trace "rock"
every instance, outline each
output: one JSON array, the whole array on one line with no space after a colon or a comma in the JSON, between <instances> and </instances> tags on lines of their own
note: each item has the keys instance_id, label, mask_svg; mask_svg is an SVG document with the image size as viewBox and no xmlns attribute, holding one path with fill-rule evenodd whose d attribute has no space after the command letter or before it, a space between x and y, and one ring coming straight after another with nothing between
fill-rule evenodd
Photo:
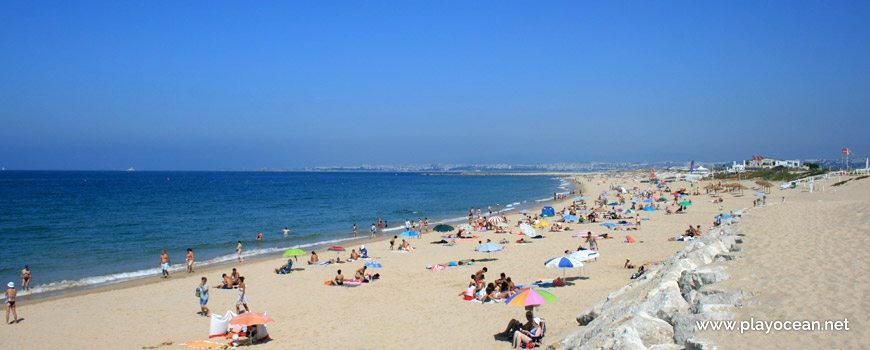
<instances>
[{"instance_id":1,"label":"rock","mask_svg":"<svg viewBox=\"0 0 870 350\"><path fill-rule=\"evenodd\" d=\"M719 304L740 307L744 305L743 303L744 297L742 292L725 292L723 293L718 293L701 295L698 299L697 297L696 310L698 307L698 305L714 305Z\"/></svg>"},{"instance_id":2,"label":"rock","mask_svg":"<svg viewBox=\"0 0 870 350\"><path fill-rule=\"evenodd\" d=\"M685 350L714 350L718 348L711 342L707 340L699 338L690 338L686 343Z\"/></svg>"},{"instance_id":3,"label":"rock","mask_svg":"<svg viewBox=\"0 0 870 350\"><path fill-rule=\"evenodd\" d=\"M730 254L721 254L721 253L717 255L716 256L713 261L715 262L726 261L731 261L739 258L741 257L736 255Z\"/></svg>"},{"instance_id":4,"label":"rock","mask_svg":"<svg viewBox=\"0 0 870 350\"><path fill-rule=\"evenodd\" d=\"M672 325L674 316L678 313L689 313L691 306L683 297L680 292L679 286L676 281L667 281L660 284L654 289L647 294L647 299L640 305L640 309L647 314L652 315Z\"/></svg>"},{"instance_id":5,"label":"rock","mask_svg":"<svg viewBox=\"0 0 870 350\"><path fill-rule=\"evenodd\" d=\"M705 285L709 285L728 278L729 276L727 273L723 272L724 268L720 266L715 266L711 267L701 267L691 271L684 271L681 276L679 282L679 286L683 296L687 295L690 290L694 289L698 289Z\"/></svg>"},{"instance_id":6,"label":"rock","mask_svg":"<svg viewBox=\"0 0 870 350\"><path fill-rule=\"evenodd\" d=\"M649 346L649 350L683 350L684 348L685 347L676 344L670 343L668 344L657 344L650 347Z\"/></svg>"},{"instance_id":7,"label":"rock","mask_svg":"<svg viewBox=\"0 0 870 350\"><path fill-rule=\"evenodd\" d=\"M601 301L583 311L580 315L577 316L576 320L580 326L585 326L594 320L601 312L605 301Z\"/></svg>"},{"instance_id":8,"label":"rock","mask_svg":"<svg viewBox=\"0 0 870 350\"><path fill-rule=\"evenodd\" d=\"M636 315L626 322L623 326L632 328L637 332L642 343L646 347L672 341L674 336L673 327L666 322L660 319L641 312Z\"/></svg>"}]
</instances>

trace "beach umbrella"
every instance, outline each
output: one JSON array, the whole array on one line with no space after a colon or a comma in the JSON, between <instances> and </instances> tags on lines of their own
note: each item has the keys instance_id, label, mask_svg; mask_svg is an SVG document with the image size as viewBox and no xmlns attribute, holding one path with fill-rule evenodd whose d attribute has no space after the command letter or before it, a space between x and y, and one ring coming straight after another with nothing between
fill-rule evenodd
<instances>
[{"instance_id":1,"label":"beach umbrella","mask_svg":"<svg viewBox=\"0 0 870 350\"><path fill-rule=\"evenodd\" d=\"M657 200L663 202L669 201L668 200L668 199L664 197L661 197Z\"/></svg>"},{"instance_id":2,"label":"beach umbrella","mask_svg":"<svg viewBox=\"0 0 870 350\"><path fill-rule=\"evenodd\" d=\"M630 214L635 212L634 210L630 209L629 209L625 211L626 214Z\"/></svg>"},{"instance_id":3,"label":"beach umbrella","mask_svg":"<svg viewBox=\"0 0 870 350\"><path fill-rule=\"evenodd\" d=\"M492 224L501 223L499 222L504 222L505 220L503 217L499 216L495 216L488 218L487 221Z\"/></svg>"},{"instance_id":4,"label":"beach umbrella","mask_svg":"<svg viewBox=\"0 0 870 350\"><path fill-rule=\"evenodd\" d=\"M551 225L549 222L543 221L539 221L537 224L533 225L533 227L538 228L540 228Z\"/></svg>"},{"instance_id":5,"label":"beach umbrella","mask_svg":"<svg viewBox=\"0 0 870 350\"><path fill-rule=\"evenodd\" d=\"M520 229L523 234L530 236L536 236L537 234L534 228L531 226L527 224L524 223L520 225Z\"/></svg>"},{"instance_id":6,"label":"beach umbrella","mask_svg":"<svg viewBox=\"0 0 870 350\"><path fill-rule=\"evenodd\" d=\"M520 306L532 306L545 304L549 302L558 301L558 298L546 291L528 288L530 289L524 289L509 298L505 301L505 305Z\"/></svg>"},{"instance_id":7,"label":"beach umbrella","mask_svg":"<svg viewBox=\"0 0 870 350\"><path fill-rule=\"evenodd\" d=\"M568 215L563 217L563 220L567 221L571 221L578 220L578 217L577 217L573 215Z\"/></svg>"},{"instance_id":8,"label":"beach umbrella","mask_svg":"<svg viewBox=\"0 0 870 350\"><path fill-rule=\"evenodd\" d=\"M499 222L501 223L496 224L496 226L501 227L507 227L510 225L504 222Z\"/></svg>"},{"instance_id":9,"label":"beach umbrella","mask_svg":"<svg viewBox=\"0 0 870 350\"><path fill-rule=\"evenodd\" d=\"M581 230L571 236L574 237L585 237L589 235L590 234L595 235L595 233L589 230Z\"/></svg>"},{"instance_id":10,"label":"beach umbrella","mask_svg":"<svg viewBox=\"0 0 870 350\"><path fill-rule=\"evenodd\" d=\"M454 227L444 224L439 224L432 229L437 232L450 232L454 230Z\"/></svg>"},{"instance_id":11,"label":"beach umbrella","mask_svg":"<svg viewBox=\"0 0 870 350\"><path fill-rule=\"evenodd\" d=\"M681 206L688 206L692 205L692 203L687 201L682 202L678 203Z\"/></svg>"},{"instance_id":12,"label":"beach umbrella","mask_svg":"<svg viewBox=\"0 0 870 350\"><path fill-rule=\"evenodd\" d=\"M567 255L570 257L581 262L594 259L597 259L600 255L598 251L590 250L580 250Z\"/></svg>"},{"instance_id":13,"label":"beach umbrella","mask_svg":"<svg viewBox=\"0 0 870 350\"><path fill-rule=\"evenodd\" d=\"M465 231L469 231L473 229L473 228L471 225L463 223L463 224L458 225L457 228L462 230Z\"/></svg>"},{"instance_id":14,"label":"beach umbrella","mask_svg":"<svg viewBox=\"0 0 870 350\"><path fill-rule=\"evenodd\" d=\"M525 209L524 209L520 211L519 212L519 213L524 214L531 214L531 212Z\"/></svg>"},{"instance_id":15,"label":"beach umbrella","mask_svg":"<svg viewBox=\"0 0 870 350\"><path fill-rule=\"evenodd\" d=\"M619 204L616 202L611 202L613 203L609 203L608 205L613 206L615 206Z\"/></svg>"},{"instance_id":16,"label":"beach umbrella","mask_svg":"<svg viewBox=\"0 0 870 350\"><path fill-rule=\"evenodd\" d=\"M382 264L378 262L368 262L363 265L365 266L373 268L382 268Z\"/></svg>"},{"instance_id":17,"label":"beach umbrella","mask_svg":"<svg viewBox=\"0 0 870 350\"><path fill-rule=\"evenodd\" d=\"M758 192L753 195L755 196L765 196L766 194L762 192Z\"/></svg>"},{"instance_id":18,"label":"beach umbrella","mask_svg":"<svg viewBox=\"0 0 870 350\"><path fill-rule=\"evenodd\" d=\"M643 203L653 203L653 200L649 199L645 199L644 201L643 199Z\"/></svg>"},{"instance_id":19,"label":"beach umbrella","mask_svg":"<svg viewBox=\"0 0 870 350\"><path fill-rule=\"evenodd\" d=\"M648 211L651 212L656 210L652 207L646 207L642 210L644 211Z\"/></svg>"},{"instance_id":20,"label":"beach umbrella","mask_svg":"<svg viewBox=\"0 0 870 350\"><path fill-rule=\"evenodd\" d=\"M412 231L405 231L398 235L400 237L408 237L419 236L420 234L416 232Z\"/></svg>"},{"instance_id":21,"label":"beach umbrella","mask_svg":"<svg viewBox=\"0 0 870 350\"><path fill-rule=\"evenodd\" d=\"M544 263L545 267L552 268L563 268L563 279L565 276L565 269L570 268L581 267L584 265L581 261L568 257L562 256L564 257L560 257L554 258L549 260Z\"/></svg>"},{"instance_id":22,"label":"beach umbrella","mask_svg":"<svg viewBox=\"0 0 870 350\"><path fill-rule=\"evenodd\" d=\"M494 243L484 243L476 248L475 250L481 252L486 252L489 256L491 252L496 252L500 251L504 249L504 247Z\"/></svg>"},{"instance_id":23,"label":"beach umbrella","mask_svg":"<svg viewBox=\"0 0 870 350\"><path fill-rule=\"evenodd\" d=\"M606 223L603 223L599 225L602 226L606 226L612 228L610 229L617 227L617 225L612 223L608 223L610 222Z\"/></svg>"},{"instance_id":24,"label":"beach umbrella","mask_svg":"<svg viewBox=\"0 0 870 350\"><path fill-rule=\"evenodd\" d=\"M300 255L304 255L307 253L306 252L298 248L293 248L286 251L282 254L282 256L287 257L295 257Z\"/></svg>"},{"instance_id":25,"label":"beach umbrella","mask_svg":"<svg viewBox=\"0 0 870 350\"><path fill-rule=\"evenodd\" d=\"M275 321L268 316L264 314L253 312L247 312L242 314L235 317L229 321L229 324L234 324L242 325L251 326L269 323Z\"/></svg>"},{"instance_id":26,"label":"beach umbrella","mask_svg":"<svg viewBox=\"0 0 870 350\"><path fill-rule=\"evenodd\" d=\"M345 251L347 250L343 247L337 246L332 246L327 249L329 251L334 251L338 252Z\"/></svg>"}]
</instances>

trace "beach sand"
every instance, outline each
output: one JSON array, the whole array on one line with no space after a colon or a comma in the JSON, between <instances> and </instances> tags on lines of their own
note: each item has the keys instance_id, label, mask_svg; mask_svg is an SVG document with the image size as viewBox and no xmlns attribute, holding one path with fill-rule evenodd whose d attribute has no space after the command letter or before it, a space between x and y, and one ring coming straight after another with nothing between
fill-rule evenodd
<instances>
[{"instance_id":1,"label":"beach sand","mask_svg":"<svg viewBox=\"0 0 870 350\"><path fill-rule=\"evenodd\" d=\"M599 240L601 258L584 266L586 279L573 280L569 286L548 289L560 300L537 308L534 313L547 321L548 332L543 343L548 344L579 328L574 317L583 310L629 282L633 271L622 268L626 257L636 264L663 260L686 245L681 242L669 242L666 238L681 234L689 224L709 229L720 205L710 203L710 196L690 196L693 202L687 214L667 215L662 211L641 213L645 219L640 230L627 232L643 243L621 243L625 232L612 231L598 224L570 224L571 231L558 233L542 232L547 237L530 244L508 244L506 250L490 254L474 252L477 242L459 242L454 248L428 243L440 239L437 233L426 233L422 239L412 238L413 253L389 252L387 242L382 240L365 243L369 253L384 268L368 270L382 274L382 280L357 287L336 287L323 285L341 268L347 278L365 262L357 262L325 266L305 266L308 255L299 257L299 270L287 275L276 275L273 270L285 262L286 258L275 257L199 270L195 274L177 273L169 280L149 279L51 298L21 302L18 311L23 320L20 324L0 327L0 343L5 348L28 349L138 349L168 341L178 343L208 339L209 318L198 315L199 307L194 291L203 275L212 287L208 305L215 314L235 310L236 290L217 290L221 274L236 266L247 279L249 305L253 311L265 311L277 321L268 325L272 341L257 345L256 349L315 348L342 349L491 349L507 349L511 343L494 339L493 334L502 331L511 318L523 319L523 307L462 301L458 294L464 291L472 273L485 266L489 269L485 279L490 283L503 271L518 285L562 276L563 271L544 267L543 262L585 242L570 235L582 228L614 235L615 239ZM842 309L858 308L866 312L866 277L860 277L862 269L854 268L845 276L854 276L853 281L864 283L857 294L830 288L835 298L818 300L816 305ZM606 183L584 181L584 196L591 198L617 184L631 187L647 185L630 180L612 178ZM426 269L427 265L472 258L481 259L489 257L496 260L470 266L452 267L435 272ZM741 197L724 194L724 211L752 206L751 190ZM513 242L523 236L483 232L478 239L496 242L505 237ZM792 190L784 192L791 202L816 195ZM854 211L842 212L832 208L830 216L855 216ZM753 212L754 226L771 220ZM335 258L335 252L317 251L322 260ZM569 200L544 204L560 209L569 205ZM803 305L792 305L803 319L815 314L802 314ZM566 276L579 276L584 269L570 269ZM514 227L519 214L511 214L508 218ZM689 183L680 182L671 187L690 187ZM813 247L808 241L793 249ZM831 260L829 264L845 264L849 261ZM763 209L772 212L780 209L771 207ZM833 193L817 194L837 198ZM862 239L859 249L868 246ZM811 200L805 199L808 211ZM153 252L156 263L159 252Z\"/></svg>"},{"instance_id":2,"label":"beach sand","mask_svg":"<svg viewBox=\"0 0 870 350\"><path fill-rule=\"evenodd\" d=\"M870 347L870 329L868 325L870 278L867 273L870 263L866 255L870 245L870 178L850 182L840 187L826 189L827 192L803 193L799 196L788 195L787 204L769 206L752 211L741 224L740 233L746 235L741 259L723 263L731 277L716 286L731 291L741 290L753 294L760 305L748 305L736 310L734 319L738 321L821 321L849 321L849 330L808 331L762 330L746 331L742 334L736 331L703 331L698 336L712 340L724 349L756 349L761 348L804 349L857 349ZM837 180L827 180L829 186Z\"/></svg>"}]
</instances>

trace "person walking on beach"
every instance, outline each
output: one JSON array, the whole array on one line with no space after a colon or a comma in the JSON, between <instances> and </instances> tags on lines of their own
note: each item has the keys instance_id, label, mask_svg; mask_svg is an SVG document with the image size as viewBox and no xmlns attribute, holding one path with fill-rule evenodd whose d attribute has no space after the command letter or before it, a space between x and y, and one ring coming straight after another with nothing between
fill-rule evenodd
<instances>
[{"instance_id":1,"label":"person walking on beach","mask_svg":"<svg viewBox=\"0 0 870 350\"><path fill-rule=\"evenodd\" d=\"M189 274L194 272L193 267L194 259L194 255L191 248L188 248L187 253L186 259L187 267L187 271Z\"/></svg>"},{"instance_id":2,"label":"person walking on beach","mask_svg":"<svg viewBox=\"0 0 870 350\"><path fill-rule=\"evenodd\" d=\"M29 290L29 285L31 281L32 277L32 274L30 269L28 265L25 265L24 269L21 272L21 282L22 290Z\"/></svg>"},{"instance_id":3,"label":"person walking on beach","mask_svg":"<svg viewBox=\"0 0 870 350\"><path fill-rule=\"evenodd\" d=\"M207 283L207 278L202 276L200 287L196 289L199 293L199 296L202 316L209 316L210 310L206 305L208 301L209 297L209 287Z\"/></svg>"},{"instance_id":4,"label":"person walking on beach","mask_svg":"<svg viewBox=\"0 0 870 350\"><path fill-rule=\"evenodd\" d=\"M397 236L394 236L390 241L390 248L388 249L393 250L394 250L394 247L395 241L397 238Z\"/></svg>"},{"instance_id":5,"label":"person walking on beach","mask_svg":"<svg viewBox=\"0 0 870 350\"><path fill-rule=\"evenodd\" d=\"M411 228L411 224L409 220L409 219L406 218L405 223L405 227L406 231L409 231Z\"/></svg>"},{"instance_id":6,"label":"person walking on beach","mask_svg":"<svg viewBox=\"0 0 870 350\"><path fill-rule=\"evenodd\" d=\"M237 244L236 250L238 257L239 262L241 262L243 261L242 254L242 248L243 246L241 241L238 241Z\"/></svg>"},{"instance_id":7,"label":"person walking on beach","mask_svg":"<svg viewBox=\"0 0 870 350\"><path fill-rule=\"evenodd\" d=\"M371 239L374 239L375 237L376 227L374 223L373 223L371 227Z\"/></svg>"},{"instance_id":8,"label":"person walking on beach","mask_svg":"<svg viewBox=\"0 0 870 350\"><path fill-rule=\"evenodd\" d=\"M357 236L357 226L355 222L353 225L353 237L356 238Z\"/></svg>"},{"instance_id":9,"label":"person walking on beach","mask_svg":"<svg viewBox=\"0 0 870 350\"><path fill-rule=\"evenodd\" d=\"M289 228L284 227L286 228L282 230L285 237L287 236L290 230L289 229Z\"/></svg>"},{"instance_id":10,"label":"person walking on beach","mask_svg":"<svg viewBox=\"0 0 870 350\"><path fill-rule=\"evenodd\" d=\"M10 324L9 319L10 310L14 317L13 322L18 324L17 310L15 304L16 302L17 290L15 289L14 282L9 281L7 287L5 294L6 300L6 321L7 325Z\"/></svg>"},{"instance_id":11,"label":"person walking on beach","mask_svg":"<svg viewBox=\"0 0 870 350\"><path fill-rule=\"evenodd\" d=\"M424 231L428 233L429 231L429 222L428 218L424 218L424 223L423 221L424 227Z\"/></svg>"},{"instance_id":12,"label":"person walking on beach","mask_svg":"<svg viewBox=\"0 0 870 350\"><path fill-rule=\"evenodd\" d=\"M245 278L246 277L242 276L238 278L240 282L238 287L239 293L239 297L237 303L236 302L237 313L241 314L241 310L240 306L243 306L246 312L249 312L248 302L246 296L246 289Z\"/></svg>"},{"instance_id":13,"label":"person walking on beach","mask_svg":"<svg viewBox=\"0 0 870 350\"><path fill-rule=\"evenodd\" d=\"M170 259L166 253L165 248L162 252L160 256L160 264L162 272L162 278L168 278L170 277L169 268L170 263Z\"/></svg>"}]
</instances>

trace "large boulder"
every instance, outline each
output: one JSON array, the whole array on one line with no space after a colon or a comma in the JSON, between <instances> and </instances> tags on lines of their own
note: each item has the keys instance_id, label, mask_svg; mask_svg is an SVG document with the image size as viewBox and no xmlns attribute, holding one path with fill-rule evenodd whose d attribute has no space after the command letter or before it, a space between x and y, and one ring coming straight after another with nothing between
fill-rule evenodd
<instances>
[{"instance_id":1,"label":"large boulder","mask_svg":"<svg viewBox=\"0 0 870 350\"><path fill-rule=\"evenodd\" d=\"M683 296L687 295L692 290L696 290L705 285L709 285L728 278L728 274L724 272L724 268L720 266L704 266L691 271L684 271L681 276L679 283L679 285Z\"/></svg>"}]
</instances>

